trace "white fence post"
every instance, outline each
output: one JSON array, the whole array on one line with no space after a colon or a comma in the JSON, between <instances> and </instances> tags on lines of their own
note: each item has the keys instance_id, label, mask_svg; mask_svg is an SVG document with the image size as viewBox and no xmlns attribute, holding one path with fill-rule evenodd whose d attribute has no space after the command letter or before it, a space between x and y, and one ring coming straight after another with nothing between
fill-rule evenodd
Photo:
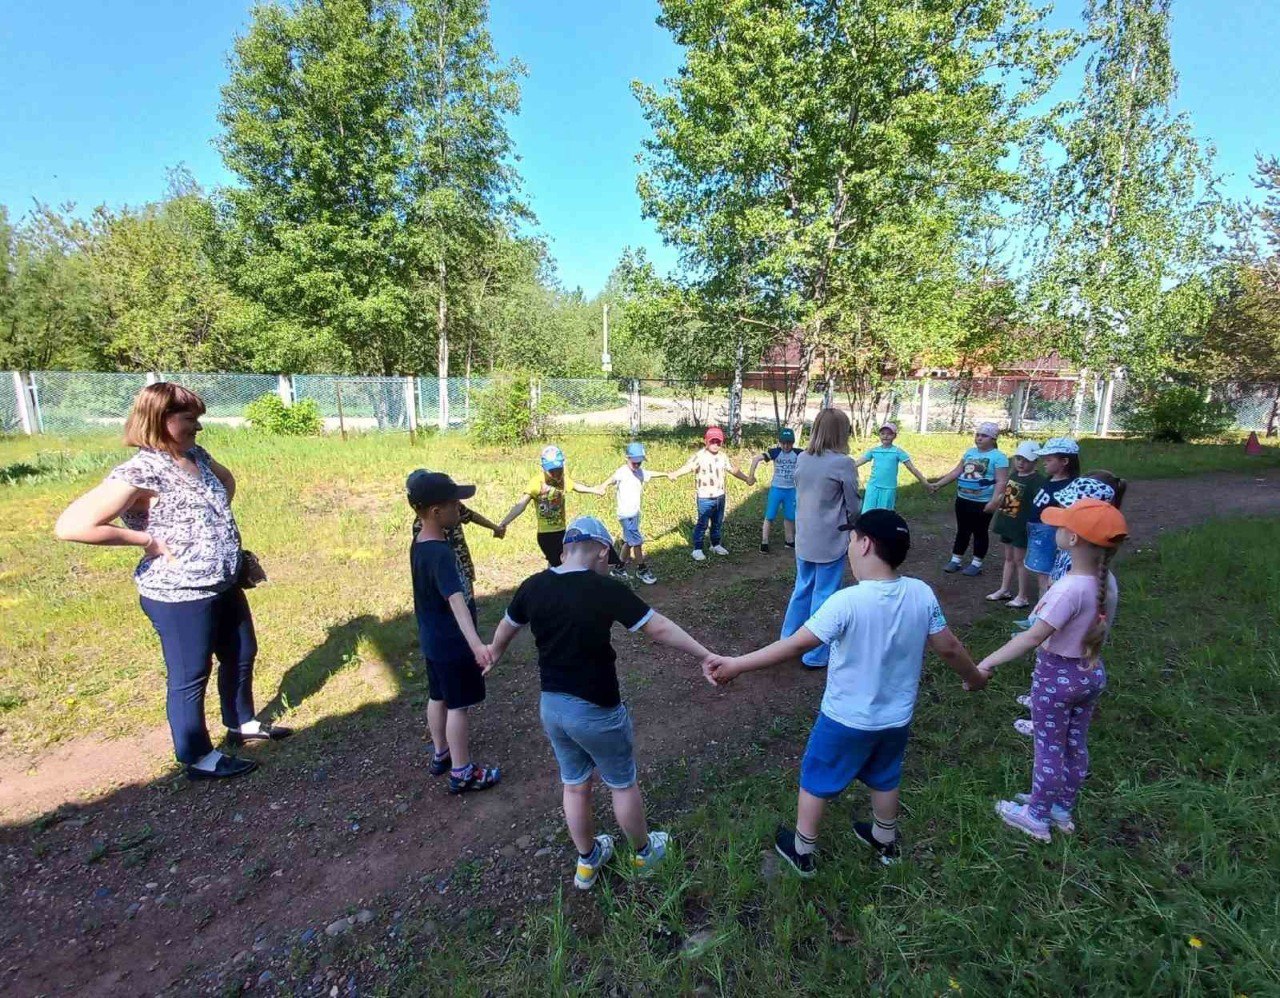
<instances>
[{"instance_id":1,"label":"white fence post","mask_svg":"<svg viewBox=\"0 0 1280 998\"><path fill-rule=\"evenodd\" d=\"M918 387L917 433L928 433L928 420L929 396L930 388L927 374L920 379Z\"/></svg>"},{"instance_id":2,"label":"white fence post","mask_svg":"<svg viewBox=\"0 0 1280 998\"><path fill-rule=\"evenodd\" d=\"M145 384L148 386L159 383L161 379L158 373L148 371L145 376Z\"/></svg>"},{"instance_id":3,"label":"white fence post","mask_svg":"<svg viewBox=\"0 0 1280 998\"><path fill-rule=\"evenodd\" d=\"M285 406L292 406L294 399L291 377L285 374L279 374L277 381L277 394Z\"/></svg>"},{"instance_id":4,"label":"white fence post","mask_svg":"<svg viewBox=\"0 0 1280 998\"><path fill-rule=\"evenodd\" d=\"M25 435L33 435L35 431L35 423L33 419L25 378L22 372L14 371L12 375L12 386L15 394L16 408L22 430Z\"/></svg>"},{"instance_id":5,"label":"white fence post","mask_svg":"<svg viewBox=\"0 0 1280 998\"><path fill-rule=\"evenodd\" d=\"M1098 425L1098 432L1101 437L1107 437L1110 431L1115 383L1114 378L1108 378L1104 383Z\"/></svg>"},{"instance_id":6,"label":"white fence post","mask_svg":"<svg viewBox=\"0 0 1280 998\"><path fill-rule=\"evenodd\" d=\"M1016 383L1013 401L1013 409L1010 426L1011 430L1014 434L1020 434L1022 427L1022 414L1025 403L1027 388L1026 380L1019 379Z\"/></svg>"},{"instance_id":7,"label":"white fence post","mask_svg":"<svg viewBox=\"0 0 1280 998\"><path fill-rule=\"evenodd\" d=\"M404 378L404 391L408 428L411 433L416 432L418 428L417 413L414 385L415 377L409 376Z\"/></svg>"}]
</instances>

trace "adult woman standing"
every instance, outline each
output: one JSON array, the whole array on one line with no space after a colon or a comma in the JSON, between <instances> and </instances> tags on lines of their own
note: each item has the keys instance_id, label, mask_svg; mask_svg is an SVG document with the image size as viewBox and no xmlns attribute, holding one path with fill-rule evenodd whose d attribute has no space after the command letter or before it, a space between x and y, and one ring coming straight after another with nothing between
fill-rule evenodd
<instances>
[{"instance_id":1,"label":"adult woman standing","mask_svg":"<svg viewBox=\"0 0 1280 998\"><path fill-rule=\"evenodd\" d=\"M213 657L218 659L218 691L229 744L286 738L291 730L255 719L251 677L257 648L252 617L240 579L243 559L239 532L229 505L237 489L233 475L195 443L205 405L198 395L181 386L164 382L144 387L135 400L125 426L125 444L139 449L132 458L115 468L102 483L70 505L56 523L57 538L89 544L138 546L144 553L134 573L142 607L159 636L167 671L167 715L177 757L191 780L229 778L253 771L257 762L223 754L214 749L204 718L204 697Z\"/></svg>"},{"instance_id":2,"label":"adult woman standing","mask_svg":"<svg viewBox=\"0 0 1280 998\"><path fill-rule=\"evenodd\" d=\"M857 471L854 460L848 454L851 425L846 413L833 409L825 409L819 413L813 425L808 446L797 460L794 477L796 490L796 544L797 572L795 588L784 618L781 636L786 639L799 629L841 585L849 539L847 527L860 512ZM824 645L809 651L802 660L807 667L820 668L827 666L828 648Z\"/></svg>"}]
</instances>

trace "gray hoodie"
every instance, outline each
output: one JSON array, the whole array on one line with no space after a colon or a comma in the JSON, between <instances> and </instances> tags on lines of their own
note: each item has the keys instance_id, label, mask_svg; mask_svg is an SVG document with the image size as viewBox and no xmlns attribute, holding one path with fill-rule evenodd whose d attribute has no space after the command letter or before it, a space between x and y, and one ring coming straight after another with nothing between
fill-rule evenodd
<instances>
[{"instance_id":1,"label":"gray hoodie","mask_svg":"<svg viewBox=\"0 0 1280 998\"><path fill-rule=\"evenodd\" d=\"M845 557L849 542L849 533L837 528L857 517L860 510L857 472L854 460L848 455L833 450L815 456L807 452L800 453L795 470L797 504L796 525L796 550L798 558L817 563L827 563Z\"/></svg>"}]
</instances>

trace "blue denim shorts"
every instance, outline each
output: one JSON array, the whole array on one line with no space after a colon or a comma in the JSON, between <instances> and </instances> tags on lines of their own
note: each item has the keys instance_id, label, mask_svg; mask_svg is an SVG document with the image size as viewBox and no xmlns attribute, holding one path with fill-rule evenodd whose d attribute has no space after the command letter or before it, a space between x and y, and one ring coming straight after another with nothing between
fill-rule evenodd
<instances>
[{"instance_id":1,"label":"blue denim shorts","mask_svg":"<svg viewBox=\"0 0 1280 998\"><path fill-rule=\"evenodd\" d=\"M1036 574L1047 575L1051 573L1058 551L1056 540L1057 528L1045 523L1029 523L1027 526L1028 542L1024 563L1027 570Z\"/></svg>"},{"instance_id":2,"label":"blue denim shorts","mask_svg":"<svg viewBox=\"0 0 1280 998\"><path fill-rule=\"evenodd\" d=\"M612 789L625 789L637 783L637 770L634 758L632 721L624 703L614 708L605 708L568 694L542 691L540 703L540 717L558 763L562 782L566 785L580 785L588 780L597 768L603 782Z\"/></svg>"},{"instance_id":3,"label":"blue denim shorts","mask_svg":"<svg viewBox=\"0 0 1280 998\"><path fill-rule=\"evenodd\" d=\"M818 798L830 798L839 795L856 779L873 790L884 791L895 789L899 784L911 725L878 730L865 730L846 726L820 713L811 732L806 751L801 763L800 787Z\"/></svg>"},{"instance_id":4,"label":"blue denim shorts","mask_svg":"<svg viewBox=\"0 0 1280 998\"><path fill-rule=\"evenodd\" d=\"M623 543L629 546L639 546L643 544L644 540L640 527L641 518L639 514L631 517L619 517L619 522L622 529L622 537Z\"/></svg>"}]
</instances>

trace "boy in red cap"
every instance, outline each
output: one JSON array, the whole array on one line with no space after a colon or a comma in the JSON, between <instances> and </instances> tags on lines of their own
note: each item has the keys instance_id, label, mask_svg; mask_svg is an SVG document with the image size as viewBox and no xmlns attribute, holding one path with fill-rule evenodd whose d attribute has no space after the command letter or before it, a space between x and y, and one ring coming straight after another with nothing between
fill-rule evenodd
<instances>
[{"instance_id":1,"label":"boy in red cap","mask_svg":"<svg viewBox=\"0 0 1280 998\"><path fill-rule=\"evenodd\" d=\"M695 473L697 517L693 534L692 558L696 561L706 560L703 545L709 527L711 550L718 555L729 555L728 550L723 547L721 533L726 501L726 473L750 485L756 484L754 476L743 473L732 459L721 451L726 437L719 427L710 427L705 431L703 448L698 451L679 469L669 476L673 481L690 473Z\"/></svg>"}]
</instances>

